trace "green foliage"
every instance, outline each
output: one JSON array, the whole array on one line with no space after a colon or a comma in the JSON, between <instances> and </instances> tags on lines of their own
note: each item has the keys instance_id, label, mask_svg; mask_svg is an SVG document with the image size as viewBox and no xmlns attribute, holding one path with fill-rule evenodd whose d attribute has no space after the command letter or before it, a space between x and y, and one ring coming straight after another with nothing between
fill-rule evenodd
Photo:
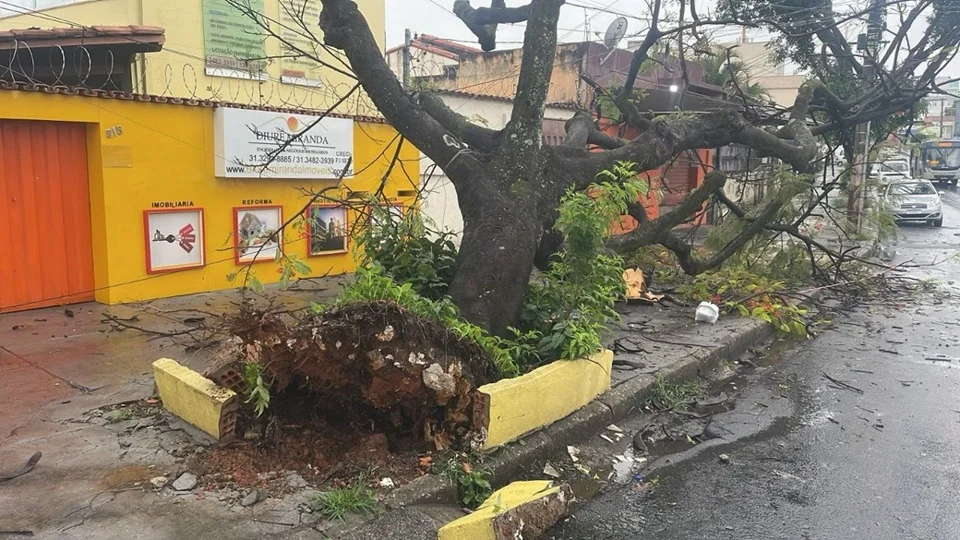
<instances>
[{"instance_id":1,"label":"green foliage","mask_svg":"<svg viewBox=\"0 0 960 540\"><path fill-rule=\"evenodd\" d=\"M247 395L246 403L253 403L255 412L258 417L262 415L270 405L270 395L269 386L264 380L263 376L265 369L260 363L249 362L244 365L244 379L246 384L246 388L245 392Z\"/></svg>"},{"instance_id":2,"label":"green foliage","mask_svg":"<svg viewBox=\"0 0 960 540\"><path fill-rule=\"evenodd\" d=\"M616 97L622 90L623 86L615 86L606 89L606 92L597 95L596 104L600 111L601 116L610 120L615 123L619 123L623 121L621 112L615 102ZM631 92L630 101L636 104L646 98L647 94L642 88L636 88Z\"/></svg>"},{"instance_id":3,"label":"green foliage","mask_svg":"<svg viewBox=\"0 0 960 540\"><path fill-rule=\"evenodd\" d=\"M457 249L453 241L454 233L433 230L432 224L412 208L401 218L390 213L389 208L371 205L371 225L364 228L357 240L363 254L359 266L378 265L398 283L409 284L419 295L437 301L445 296L455 273Z\"/></svg>"},{"instance_id":4,"label":"green foliage","mask_svg":"<svg viewBox=\"0 0 960 540\"><path fill-rule=\"evenodd\" d=\"M354 514L373 515L378 513L378 501L376 492L367 487L368 482L366 475L361 475L359 479L349 486L334 489L316 494L309 501L310 508L324 519L331 520L344 520L348 514Z\"/></svg>"},{"instance_id":5,"label":"green foliage","mask_svg":"<svg viewBox=\"0 0 960 540\"><path fill-rule=\"evenodd\" d=\"M692 281L679 287L678 292L699 301L707 301L724 307L727 312L736 312L743 316L758 318L772 324L780 333L800 337L807 337L807 327L805 321L807 310L790 301L783 294L786 284L737 266L726 266L714 272L706 273L694 277Z\"/></svg>"},{"instance_id":6,"label":"green foliage","mask_svg":"<svg viewBox=\"0 0 960 540\"><path fill-rule=\"evenodd\" d=\"M530 285L521 318L521 330L529 337L539 335L538 354L541 362L559 359L574 359L602 349L601 336L611 322L620 319L614 308L615 301L624 295L623 262L619 256L608 253L605 246L612 224L627 211L627 205L649 190L636 171L635 164L620 162L611 171L604 171L597 175L598 181L585 192L570 191L562 199L555 228L563 234L568 249L555 256L540 282Z\"/></svg>"},{"instance_id":7,"label":"green foliage","mask_svg":"<svg viewBox=\"0 0 960 540\"><path fill-rule=\"evenodd\" d=\"M477 509L492 493L492 486L490 481L492 474L490 470L478 464L476 459L471 456L463 454L457 454L447 461L440 472L457 486L458 499L466 508Z\"/></svg>"},{"instance_id":8,"label":"green foliage","mask_svg":"<svg viewBox=\"0 0 960 540\"><path fill-rule=\"evenodd\" d=\"M679 384L668 383L662 376L658 376L655 381L650 391L644 400L644 406L651 410L664 410L685 409L697 397L704 394L703 388L697 381L689 381Z\"/></svg>"},{"instance_id":9,"label":"green foliage","mask_svg":"<svg viewBox=\"0 0 960 540\"><path fill-rule=\"evenodd\" d=\"M728 53L724 47L713 47L696 58L703 67L705 72L705 82L718 86L731 93L736 92L738 87L748 98L761 99L768 97L768 93L762 85L750 82L747 66L734 50Z\"/></svg>"}]
</instances>

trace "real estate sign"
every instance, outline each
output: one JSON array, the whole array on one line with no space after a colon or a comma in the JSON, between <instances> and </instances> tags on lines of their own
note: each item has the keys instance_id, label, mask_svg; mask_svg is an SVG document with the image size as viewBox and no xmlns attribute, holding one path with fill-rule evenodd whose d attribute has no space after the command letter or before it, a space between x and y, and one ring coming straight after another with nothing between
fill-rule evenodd
<instances>
[{"instance_id":1,"label":"real estate sign","mask_svg":"<svg viewBox=\"0 0 960 540\"><path fill-rule=\"evenodd\" d=\"M208 75L259 77L265 65L266 54L262 32L243 12L227 0L202 0L202 11L204 50L206 70ZM264 0L236 0L234 1L256 13L264 14Z\"/></svg>"},{"instance_id":2,"label":"real estate sign","mask_svg":"<svg viewBox=\"0 0 960 540\"><path fill-rule=\"evenodd\" d=\"M321 49L317 44L323 39L318 34L317 22L321 9L320 0L279 0L279 15L282 56L281 60L282 74L282 82L315 87L321 87L321 65L309 57L319 58Z\"/></svg>"},{"instance_id":3,"label":"real estate sign","mask_svg":"<svg viewBox=\"0 0 960 540\"><path fill-rule=\"evenodd\" d=\"M215 167L217 176L227 178L266 178L321 179L338 178L353 155L354 139L353 120L340 118L322 118L315 116L221 107L215 110L214 122L215 142ZM352 162L345 177L353 177Z\"/></svg>"}]
</instances>

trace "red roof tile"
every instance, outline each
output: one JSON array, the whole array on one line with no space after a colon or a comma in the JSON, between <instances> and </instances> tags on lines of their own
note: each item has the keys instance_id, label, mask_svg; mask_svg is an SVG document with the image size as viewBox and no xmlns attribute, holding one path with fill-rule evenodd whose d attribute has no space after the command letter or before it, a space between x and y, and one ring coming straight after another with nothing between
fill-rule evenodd
<instances>
[{"instance_id":1,"label":"red roof tile","mask_svg":"<svg viewBox=\"0 0 960 540\"><path fill-rule=\"evenodd\" d=\"M163 28L151 26L131 25L127 26L102 26L41 29L37 28L15 29L0 31L0 49L13 49L24 44L32 48L80 46L126 45L141 51L157 51L161 49L165 39Z\"/></svg>"}]
</instances>

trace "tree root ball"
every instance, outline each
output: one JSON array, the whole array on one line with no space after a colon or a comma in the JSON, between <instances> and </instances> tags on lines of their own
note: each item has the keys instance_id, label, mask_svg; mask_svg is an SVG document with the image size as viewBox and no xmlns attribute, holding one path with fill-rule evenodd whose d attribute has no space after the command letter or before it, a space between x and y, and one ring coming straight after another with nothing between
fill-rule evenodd
<instances>
[{"instance_id":1,"label":"tree root ball","mask_svg":"<svg viewBox=\"0 0 960 540\"><path fill-rule=\"evenodd\" d=\"M306 394L324 406L312 410L322 410L353 422L373 423L375 430L421 441L430 440L441 448L470 432L473 393L478 386L501 379L501 375L489 356L475 342L462 339L448 328L433 320L421 318L392 302L370 302L344 305L322 313L295 318L245 306L231 322L233 337L221 347L205 374L216 380L225 381L224 372L243 373L245 363L256 363L264 368L264 379L270 387L271 411L286 414L303 407L284 407L278 401L293 399L301 405ZM233 389L242 393L244 389L233 376Z\"/></svg>"}]
</instances>

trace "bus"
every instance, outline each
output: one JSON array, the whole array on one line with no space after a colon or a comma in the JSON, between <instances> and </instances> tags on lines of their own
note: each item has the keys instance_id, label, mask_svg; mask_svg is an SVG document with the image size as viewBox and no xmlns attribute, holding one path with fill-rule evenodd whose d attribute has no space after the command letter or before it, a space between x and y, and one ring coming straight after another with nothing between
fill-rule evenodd
<instances>
[{"instance_id":1,"label":"bus","mask_svg":"<svg viewBox=\"0 0 960 540\"><path fill-rule=\"evenodd\" d=\"M960 140L936 140L922 142L918 151L914 151L914 178L921 178L937 183L944 183L949 182L956 186L960 177Z\"/></svg>"}]
</instances>

